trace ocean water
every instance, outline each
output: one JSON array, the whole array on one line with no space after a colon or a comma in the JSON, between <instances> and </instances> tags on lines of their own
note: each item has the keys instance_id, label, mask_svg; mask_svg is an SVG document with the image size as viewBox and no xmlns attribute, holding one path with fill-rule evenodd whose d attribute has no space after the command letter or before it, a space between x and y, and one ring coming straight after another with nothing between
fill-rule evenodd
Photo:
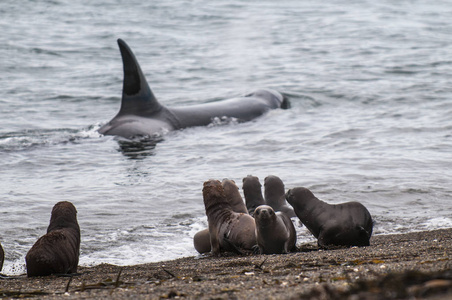
<instances>
[{"instance_id":1,"label":"ocean water","mask_svg":"<svg viewBox=\"0 0 452 300\"><path fill-rule=\"evenodd\" d=\"M77 208L82 237L80 264L88 266L105 262L122 265L159 261L197 255L192 244L193 234L207 226L201 191L204 180L232 178L241 186L241 179L251 173L262 180L269 174L280 176L287 188L302 186L310 188L317 197L330 203L359 201L369 209L375 221L374 234L398 233L452 227L452 42L452 1L331 1L324 3L285 0L279 1L134 1L2 0L0 8L0 241L7 254L3 274L25 273L25 254L47 228L53 204L63 200L71 201ZM249 123L224 122L168 133L156 144L125 143L113 137L98 134L97 129L112 118L119 109L122 85L122 64L116 40L123 38L134 51L152 89L160 102L168 106L197 104L241 95L263 86L281 91L290 98L292 109L275 110ZM314 240L304 227L297 227L299 243Z\"/></svg>"}]
</instances>

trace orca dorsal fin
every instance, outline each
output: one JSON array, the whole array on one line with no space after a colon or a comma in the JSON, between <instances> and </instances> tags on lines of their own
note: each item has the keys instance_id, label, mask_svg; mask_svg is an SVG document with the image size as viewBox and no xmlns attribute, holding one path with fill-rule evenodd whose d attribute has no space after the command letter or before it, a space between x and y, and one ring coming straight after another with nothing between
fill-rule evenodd
<instances>
[{"instance_id":1,"label":"orca dorsal fin","mask_svg":"<svg viewBox=\"0 0 452 300\"><path fill-rule=\"evenodd\" d=\"M150 88L135 56L130 48L122 39L117 40L122 57L124 77L123 82L123 88L121 106L120 110L118 114L132 114L139 115L144 113L148 114L154 112L159 111L162 107L152 92Z\"/></svg>"}]
</instances>

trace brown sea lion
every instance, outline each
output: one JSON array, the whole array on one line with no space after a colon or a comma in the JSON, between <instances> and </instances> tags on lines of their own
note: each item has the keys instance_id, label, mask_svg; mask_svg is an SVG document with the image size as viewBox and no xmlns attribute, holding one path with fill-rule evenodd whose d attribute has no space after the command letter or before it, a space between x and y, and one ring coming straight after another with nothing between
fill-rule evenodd
<instances>
[{"instance_id":1,"label":"brown sea lion","mask_svg":"<svg viewBox=\"0 0 452 300\"><path fill-rule=\"evenodd\" d=\"M264 199L262 195L261 186L260 182L258 177L250 175L246 176L248 177L243 178L242 183L242 187L245 199L247 209L250 215L253 215L255 210L258 206L266 204Z\"/></svg>"},{"instance_id":2,"label":"brown sea lion","mask_svg":"<svg viewBox=\"0 0 452 300\"><path fill-rule=\"evenodd\" d=\"M200 254L207 253L211 251L210 236L209 230L208 228L198 232L194 235L193 240L195 250L199 252Z\"/></svg>"},{"instance_id":3,"label":"brown sea lion","mask_svg":"<svg viewBox=\"0 0 452 300\"><path fill-rule=\"evenodd\" d=\"M231 205L233 211L235 212L248 214L248 212L244 202L241 196L238 188L234 181L229 179L223 179L222 184L224 191L228 201ZM206 253L211 251L210 244L210 237L208 229L204 229L196 233L193 239L194 244L194 248L200 253Z\"/></svg>"},{"instance_id":4,"label":"brown sea lion","mask_svg":"<svg viewBox=\"0 0 452 300\"><path fill-rule=\"evenodd\" d=\"M233 211L235 212L248 214L248 211L244 201L243 200L240 194L239 189L233 180L227 179L223 179L222 184L224 191L228 201L231 205Z\"/></svg>"},{"instance_id":5,"label":"brown sea lion","mask_svg":"<svg viewBox=\"0 0 452 300\"><path fill-rule=\"evenodd\" d=\"M260 254L277 254L288 253L295 249L296 239L296 230L290 218L285 214L281 212L275 212L272 207L266 205L262 205L257 207L254 213L254 216L256 224L256 236Z\"/></svg>"},{"instance_id":6,"label":"brown sea lion","mask_svg":"<svg viewBox=\"0 0 452 300\"><path fill-rule=\"evenodd\" d=\"M373 222L370 213L361 203L355 202L349 202L333 205L324 202L315 197L313 193L308 189L303 187L299 187L289 190L286 194L286 199L292 206L296 214L300 220L318 240L318 245L323 248L327 248L330 246L368 246L373 228Z\"/></svg>"},{"instance_id":7,"label":"brown sea lion","mask_svg":"<svg viewBox=\"0 0 452 300\"><path fill-rule=\"evenodd\" d=\"M203 186L203 197L208 223L212 254L219 256L224 251L229 251L240 252L243 250L252 250L256 244L255 223L254 218L247 214L234 212L231 205L227 199L220 181L216 180L207 180Z\"/></svg>"},{"instance_id":8,"label":"brown sea lion","mask_svg":"<svg viewBox=\"0 0 452 300\"><path fill-rule=\"evenodd\" d=\"M26 259L27 274L29 277L36 276L45 276L53 274L65 274L76 273L79 259L80 241L80 229L77 220L77 213L76 209L72 203L65 201L57 203L52 210L50 222L45 235L38 239L31 249L27 252Z\"/></svg>"},{"instance_id":9,"label":"brown sea lion","mask_svg":"<svg viewBox=\"0 0 452 300\"><path fill-rule=\"evenodd\" d=\"M295 217L296 215L292 207L288 205L285 199L285 189L283 181L279 177L272 175L268 175L264 180L265 193L264 191L266 204L272 207L275 212L280 211L286 214L290 218Z\"/></svg>"}]
</instances>

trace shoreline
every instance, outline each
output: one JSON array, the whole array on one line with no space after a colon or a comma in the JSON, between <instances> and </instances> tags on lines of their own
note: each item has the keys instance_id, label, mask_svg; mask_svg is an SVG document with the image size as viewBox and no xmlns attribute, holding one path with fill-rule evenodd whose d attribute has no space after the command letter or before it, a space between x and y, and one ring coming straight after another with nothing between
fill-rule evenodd
<instances>
[{"instance_id":1,"label":"shoreline","mask_svg":"<svg viewBox=\"0 0 452 300\"><path fill-rule=\"evenodd\" d=\"M248 256L226 255L219 257L205 257L198 259L194 257L187 257L174 260L128 266L121 266L102 264L90 267L79 267L79 275L71 277L58 277L54 276L29 278L25 275L13 276L0 279L0 297L5 298L39 297L41 299L56 299L64 296L65 299L88 299L101 298L121 299L129 297L136 299L154 299L171 298L202 299L258 298L265 299L345 299L349 298L384 299L403 299L415 297L426 299L452 299L452 228L390 235L379 235L372 237L370 246L366 247L341 248L332 250L318 250L316 244L312 243L299 245L300 251L295 253L275 255L252 255Z\"/></svg>"}]
</instances>

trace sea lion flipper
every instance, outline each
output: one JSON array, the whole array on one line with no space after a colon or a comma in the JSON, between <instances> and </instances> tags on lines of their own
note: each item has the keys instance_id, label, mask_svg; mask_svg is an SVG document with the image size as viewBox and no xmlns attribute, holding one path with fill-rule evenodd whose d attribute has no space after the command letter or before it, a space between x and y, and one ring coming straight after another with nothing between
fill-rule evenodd
<instances>
[{"instance_id":1,"label":"sea lion flipper","mask_svg":"<svg viewBox=\"0 0 452 300\"><path fill-rule=\"evenodd\" d=\"M229 238L225 235L223 239L223 241L227 244L227 248L228 248L233 252L240 255L244 255L244 252L233 243L229 240Z\"/></svg>"},{"instance_id":2,"label":"sea lion flipper","mask_svg":"<svg viewBox=\"0 0 452 300\"><path fill-rule=\"evenodd\" d=\"M253 246L252 251L253 254L262 254L261 250L260 249L259 244L258 246L257 244Z\"/></svg>"},{"instance_id":3,"label":"sea lion flipper","mask_svg":"<svg viewBox=\"0 0 452 300\"><path fill-rule=\"evenodd\" d=\"M220 256L220 243L216 233L211 230L210 228L213 226L209 226L210 242L211 246L211 252L213 255Z\"/></svg>"},{"instance_id":4,"label":"sea lion flipper","mask_svg":"<svg viewBox=\"0 0 452 300\"><path fill-rule=\"evenodd\" d=\"M281 213L280 215L283 222L287 229L287 231L289 235L284 248L285 253L289 253L295 249L296 248L296 244L297 236L295 227L292 221L289 216L288 217L285 213Z\"/></svg>"}]
</instances>

